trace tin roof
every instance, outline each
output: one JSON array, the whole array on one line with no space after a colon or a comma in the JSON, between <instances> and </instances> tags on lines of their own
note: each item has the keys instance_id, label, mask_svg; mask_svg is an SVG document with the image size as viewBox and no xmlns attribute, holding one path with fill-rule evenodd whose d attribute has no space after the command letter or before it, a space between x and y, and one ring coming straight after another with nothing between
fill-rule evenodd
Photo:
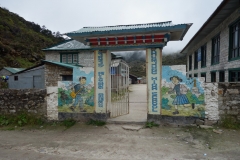
<instances>
[{"instance_id":1,"label":"tin roof","mask_svg":"<svg viewBox=\"0 0 240 160\"><path fill-rule=\"evenodd\" d=\"M9 67L5 67L3 68L14 74L15 73L19 72L25 69L26 68L13 68Z\"/></svg>"},{"instance_id":2,"label":"tin roof","mask_svg":"<svg viewBox=\"0 0 240 160\"><path fill-rule=\"evenodd\" d=\"M194 46L200 41L204 38L218 26L229 16L238 8L240 7L240 5L239 0L223 0L221 3L208 19L206 21L198 31L192 38L188 43L182 50L181 53L186 53Z\"/></svg>"},{"instance_id":3,"label":"tin roof","mask_svg":"<svg viewBox=\"0 0 240 160\"><path fill-rule=\"evenodd\" d=\"M42 60L42 62L44 62L53 64L58 65L64 67L73 69L75 67L85 67L81 65L75 65L69 64L58 62L52 61Z\"/></svg>"},{"instance_id":4,"label":"tin roof","mask_svg":"<svg viewBox=\"0 0 240 160\"><path fill-rule=\"evenodd\" d=\"M145 34L158 33L166 33L171 32L171 36L170 39L173 40L182 40L184 36L190 27L191 27L192 23L174 25L171 21L167 21L165 22L150 23L142 24L122 25L111 26L93 27L83 27L82 29L75 31L67 33L65 34L70 37L80 41L80 42L84 43L86 37L93 37L104 36L129 35Z\"/></svg>"},{"instance_id":5,"label":"tin roof","mask_svg":"<svg viewBox=\"0 0 240 160\"><path fill-rule=\"evenodd\" d=\"M82 43L78 41L71 39L70 39L55 45L45 49L42 50L45 51L57 51L72 50L83 50L90 49L90 46L85 45Z\"/></svg>"},{"instance_id":6,"label":"tin roof","mask_svg":"<svg viewBox=\"0 0 240 160\"><path fill-rule=\"evenodd\" d=\"M82 29L75 31L69 33L77 33L94 32L102 32L107 31L122 30L137 29L148 28L163 27L167 27L174 26L171 21L166 21L168 22L161 22L153 23L141 24L125 25L108 26L96 27L83 27Z\"/></svg>"}]
</instances>

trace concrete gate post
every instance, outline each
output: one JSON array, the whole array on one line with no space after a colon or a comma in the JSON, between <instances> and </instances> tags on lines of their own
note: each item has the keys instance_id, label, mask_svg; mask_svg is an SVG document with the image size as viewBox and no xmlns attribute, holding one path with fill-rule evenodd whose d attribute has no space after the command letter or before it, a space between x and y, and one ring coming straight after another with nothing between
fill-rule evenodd
<instances>
[{"instance_id":1,"label":"concrete gate post","mask_svg":"<svg viewBox=\"0 0 240 160\"><path fill-rule=\"evenodd\" d=\"M95 90L94 94L95 112L98 113L107 113L107 105L111 103L109 103L110 100L111 86L109 82L110 82L110 68L111 58L111 54L109 50L95 50L94 53L94 76Z\"/></svg>"},{"instance_id":2,"label":"concrete gate post","mask_svg":"<svg viewBox=\"0 0 240 160\"><path fill-rule=\"evenodd\" d=\"M151 114L160 115L161 107L161 98L162 100L161 89L162 71L162 49L160 48L150 48L146 50L146 58L147 68L146 66L147 72L147 92L148 110L148 114Z\"/></svg>"}]
</instances>

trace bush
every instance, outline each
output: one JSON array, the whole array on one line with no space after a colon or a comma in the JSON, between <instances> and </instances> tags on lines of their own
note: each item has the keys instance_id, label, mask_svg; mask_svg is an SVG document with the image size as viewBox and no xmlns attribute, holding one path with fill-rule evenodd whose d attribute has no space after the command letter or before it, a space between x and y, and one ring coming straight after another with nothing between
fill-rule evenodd
<instances>
[{"instance_id":1,"label":"bush","mask_svg":"<svg viewBox=\"0 0 240 160\"><path fill-rule=\"evenodd\" d=\"M240 129L240 122L237 121L231 117L224 117L221 122L220 125L225 128L230 129Z\"/></svg>"},{"instance_id":2,"label":"bush","mask_svg":"<svg viewBox=\"0 0 240 160\"><path fill-rule=\"evenodd\" d=\"M103 121L90 119L86 124L89 125L102 126L106 124L107 123Z\"/></svg>"}]
</instances>

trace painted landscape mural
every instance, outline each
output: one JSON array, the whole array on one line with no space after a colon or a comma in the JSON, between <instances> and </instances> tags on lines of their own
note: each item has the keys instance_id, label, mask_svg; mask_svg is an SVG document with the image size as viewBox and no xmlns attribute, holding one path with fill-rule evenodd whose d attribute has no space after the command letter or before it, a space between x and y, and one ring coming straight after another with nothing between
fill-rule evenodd
<instances>
[{"instance_id":1,"label":"painted landscape mural","mask_svg":"<svg viewBox=\"0 0 240 160\"><path fill-rule=\"evenodd\" d=\"M79 67L75 67L73 70L73 81L59 81L58 84L58 111L61 112L84 112L93 113L94 111L94 69L89 67L82 67L84 68Z\"/></svg>"},{"instance_id":2,"label":"painted landscape mural","mask_svg":"<svg viewBox=\"0 0 240 160\"><path fill-rule=\"evenodd\" d=\"M163 66L162 71L162 106L161 113L162 115L177 116L189 116L200 117L205 118L204 90L201 84L204 82L204 78L187 78L186 75L186 66L184 65L177 65L175 66Z\"/></svg>"}]
</instances>

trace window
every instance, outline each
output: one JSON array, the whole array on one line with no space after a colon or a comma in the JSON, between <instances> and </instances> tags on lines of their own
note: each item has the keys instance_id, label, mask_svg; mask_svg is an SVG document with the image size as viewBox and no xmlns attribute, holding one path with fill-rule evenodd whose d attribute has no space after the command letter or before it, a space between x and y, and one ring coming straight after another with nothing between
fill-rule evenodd
<instances>
[{"instance_id":1,"label":"window","mask_svg":"<svg viewBox=\"0 0 240 160\"><path fill-rule=\"evenodd\" d=\"M14 76L14 81L18 81L18 76Z\"/></svg>"},{"instance_id":2,"label":"window","mask_svg":"<svg viewBox=\"0 0 240 160\"><path fill-rule=\"evenodd\" d=\"M62 81L72 81L73 80L73 76L71 75L62 75Z\"/></svg>"},{"instance_id":3,"label":"window","mask_svg":"<svg viewBox=\"0 0 240 160\"><path fill-rule=\"evenodd\" d=\"M194 77L198 77L198 76L197 72L195 75L194 73Z\"/></svg>"},{"instance_id":4,"label":"window","mask_svg":"<svg viewBox=\"0 0 240 160\"><path fill-rule=\"evenodd\" d=\"M192 76L193 75L189 74L189 78L192 78Z\"/></svg>"},{"instance_id":5,"label":"window","mask_svg":"<svg viewBox=\"0 0 240 160\"><path fill-rule=\"evenodd\" d=\"M211 72L211 82L216 82L216 72Z\"/></svg>"},{"instance_id":6,"label":"window","mask_svg":"<svg viewBox=\"0 0 240 160\"><path fill-rule=\"evenodd\" d=\"M240 68L235 70L230 70L229 73L229 82L240 82Z\"/></svg>"},{"instance_id":7,"label":"window","mask_svg":"<svg viewBox=\"0 0 240 160\"><path fill-rule=\"evenodd\" d=\"M225 72L223 71L219 71L219 82L224 82L225 80Z\"/></svg>"},{"instance_id":8,"label":"window","mask_svg":"<svg viewBox=\"0 0 240 160\"><path fill-rule=\"evenodd\" d=\"M201 67L206 67L206 45L203 45L201 48Z\"/></svg>"},{"instance_id":9,"label":"window","mask_svg":"<svg viewBox=\"0 0 240 160\"><path fill-rule=\"evenodd\" d=\"M230 61L232 59L236 59L240 58L240 20L234 24L230 27L230 44L229 48L230 46L229 50L230 49L229 53L229 57Z\"/></svg>"},{"instance_id":10,"label":"window","mask_svg":"<svg viewBox=\"0 0 240 160\"><path fill-rule=\"evenodd\" d=\"M61 56L61 61L62 63L77 64L78 62L78 54L76 53L62 53Z\"/></svg>"},{"instance_id":11,"label":"window","mask_svg":"<svg viewBox=\"0 0 240 160\"><path fill-rule=\"evenodd\" d=\"M195 51L194 56L194 69L198 69L198 51Z\"/></svg>"},{"instance_id":12,"label":"window","mask_svg":"<svg viewBox=\"0 0 240 160\"><path fill-rule=\"evenodd\" d=\"M206 81L206 73L201 73L201 77L204 77L205 79L205 83Z\"/></svg>"},{"instance_id":13,"label":"window","mask_svg":"<svg viewBox=\"0 0 240 160\"><path fill-rule=\"evenodd\" d=\"M212 39L212 64L218 64L219 62L220 48L220 35L218 35Z\"/></svg>"},{"instance_id":14,"label":"window","mask_svg":"<svg viewBox=\"0 0 240 160\"><path fill-rule=\"evenodd\" d=\"M189 58L189 71L192 70L192 55L190 55Z\"/></svg>"}]
</instances>

